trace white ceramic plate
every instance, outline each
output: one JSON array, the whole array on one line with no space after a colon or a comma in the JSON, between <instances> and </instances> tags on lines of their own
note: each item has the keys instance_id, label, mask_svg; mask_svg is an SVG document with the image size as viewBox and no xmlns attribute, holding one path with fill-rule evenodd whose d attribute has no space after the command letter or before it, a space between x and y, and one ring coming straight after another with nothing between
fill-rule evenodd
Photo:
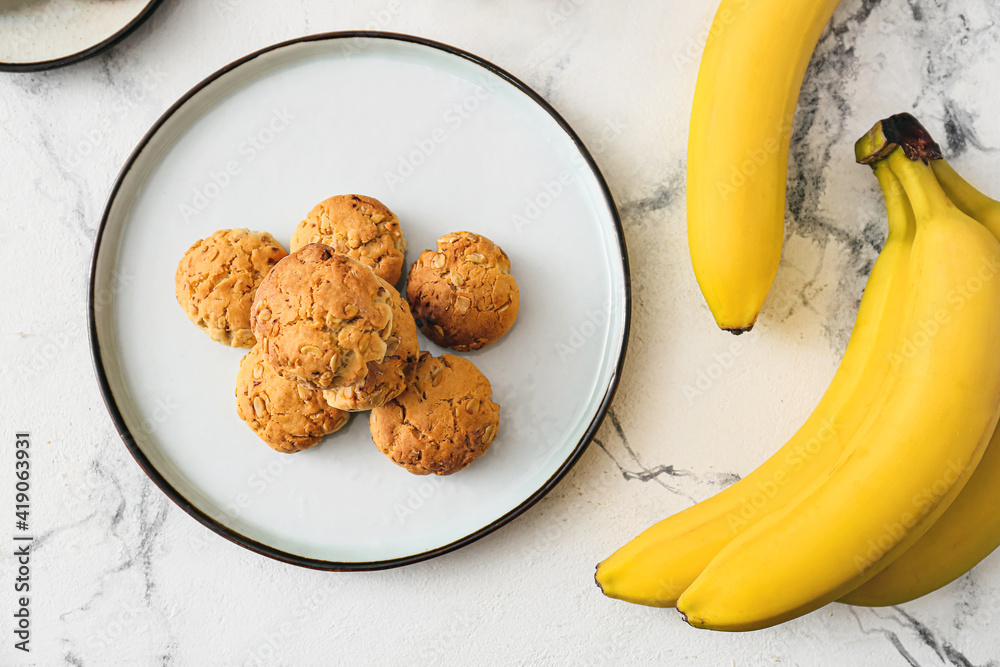
<instances>
[{"instance_id":1,"label":"white ceramic plate","mask_svg":"<svg viewBox=\"0 0 1000 667\"><path fill-rule=\"evenodd\" d=\"M629 317L628 265L619 220L607 186L580 140L549 105L507 73L465 52L416 38L380 33L335 33L279 44L229 66L194 88L159 120L126 163L106 207L94 256L91 292L91 334L96 368L108 408L136 461L173 500L211 529L257 552L295 564L328 569L376 569L422 560L462 546L511 520L548 491L580 456L598 426L616 388L626 346ZM317 202L340 193L364 193L381 199L397 214L409 244L408 262L445 233L467 229L485 234L506 249L522 294L518 322L499 343L469 356L490 379L501 410L501 432L486 455L464 471L446 478L412 476L389 461L372 445L365 413L315 448L291 456L272 452L235 415L233 382L243 352L216 344L189 322L175 300L173 277L177 262L192 242L224 227L269 230L286 245L296 225ZM421 338L422 349L442 351Z\"/></svg>"},{"instance_id":2,"label":"white ceramic plate","mask_svg":"<svg viewBox=\"0 0 1000 667\"><path fill-rule=\"evenodd\" d=\"M112 46L128 35L153 12L162 0L0 0L0 70L38 70L62 66L84 59Z\"/></svg>"}]
</instances>

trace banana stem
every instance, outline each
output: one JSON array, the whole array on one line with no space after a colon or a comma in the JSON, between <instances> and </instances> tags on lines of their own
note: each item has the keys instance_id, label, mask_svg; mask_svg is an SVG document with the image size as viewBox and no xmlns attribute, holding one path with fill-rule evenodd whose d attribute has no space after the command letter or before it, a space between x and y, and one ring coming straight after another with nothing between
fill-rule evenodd
<instances>
[{"instance_id":1,"label":"banana stem","mask_svg":"<svg viewBox=\"0 0 1000 667\"><path fill-rule=\"evenodd\" d=\"M884 159L892 171L898 178L904 189L917 219L928 219L955 207L945 193L928 163L922 160L916 161L907 156L902 145Z\"/></svg>"},{"instance_id":2,"label":"banana stem","mask_svg":"<svg viewBox=\"0 0 1000 667\"><path fill-rule=\"evenodd\" d=\"M911 114L901 113L879 121L854 145L857 162L872 166L885 189L884 177L879 176L879 165L885 163L900 180L912 207L917 217L927 217L945 208L954 208L929 165L931 161L942 161L940 149L926 129Z\"/></svg>"},{"instance_id":3,"label":"banana stem","mask_svg":"<svg viewBox=\"0 0 1000 667\"><path fill-rule=\"evenodd\" d=\"M961 210L987 227L996 237L1000 240L1000 203L979 191L954 170L952 166L944 159L931 161L931 166L939 182L954 204Z\"/></svg>"},{"instance_id":4,"label":"banana stem","mask_svg":"<svg viewBox=\"0 0 1000 667\"><path fill-rule=\"evenodd\" d=\"M915 216L902 184L898 178L891 170L888 163L884 160L871 165L883 193L888 215L888 237L891 239L898 236L900 241L905 241L908 236L911 240L915 232Z\"/></svg>"},{"instance_id":5,"label":"banana stem","mask_svg":"<svg viewBox=\"0 0 1000 667\"><path fill-rule=\"evenodd\" d=\"M942 186L949 190L953 201L962 208L966 208L974 212L979 213L996 206L997 202L974 188L952 168L945 159L933 161L932 166L938 179Z\"/></svg>"},{"instance_id":6,"label":"banana stem","mask_svg":"<svg viewBox=\"0 0 1000 667\"><path fill-rule=\"evenodd\" d=\"M889 157L897 148L901 148L909 159L925 161L942 159L942 155L939 147L928 132L913 115L906 113L894 115L880 121L855 144L856 160L863 164L874 164Z\"/></svg>"},{"instance_id":7,"label":"banana stem","mask_svg":"<svg viewBox=\"0 0 1000 667\"><path fill-rule=\"evenodd\" d=\"M855 144L856 159L859 163L868 164L875 169L899 152L911 161L918 161L928 165L940 187L935 186L927 177L926 168L920 177L922 185L913 184L909 189L913 198L925 194L940 207L955 208L981 223L1000 240L1000 203L983 194L961 177L942 156L940 149L926 129L911 114L903 113L881 120ZM897 160L897 171L901 176L903 171L915 171ZM932 211L934 207L925 201L922 207ZM939 194L943 191L948 201L943 201Z\"/></svg>"}]
</instances>

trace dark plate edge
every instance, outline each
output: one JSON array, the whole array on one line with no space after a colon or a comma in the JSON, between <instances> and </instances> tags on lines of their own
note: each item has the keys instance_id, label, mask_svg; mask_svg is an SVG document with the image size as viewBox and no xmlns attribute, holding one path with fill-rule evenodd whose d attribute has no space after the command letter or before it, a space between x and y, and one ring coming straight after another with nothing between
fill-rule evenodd
<instances>
[{"instance_id":1,"label":"dark plate edge","mask_svg":"<svg viewBox=\"0 0 1000 667\"><path fill-rule=\"evenodd\" d=\"M431 40L406 34L375 31L342 31L311 35L271 45L224 66L197 84L161 115L136 146L116 178L103 212L97 232L92 260L88 298L88 333L95 373L104 402L118 432L135 461L160 490L177 505L205 527L234 543L258 554L286 563L311 569L333 571L378 571L418 563L457 550L501 528L525 512L552 489L569 471L584 453L604 419L619 385L628 346L631 321L631 283L628 256L621 219L609 187L597 164L577 134L554 108L526 84L491 62L455 47ZM339 563L300 556L279 550L244 536L212 519L192 504L168 483L141 451L127 427L113 395L104 368L98 340L95 303L96 273L102 240L112 206L129 171L147 144L167 120L194 96L213 82L234 69L269 52L299 43L345 38L389 39L417 44L437 49L473 62L510 83L546 111L572 140L596 178L613 220L624 274L624 322L618 360L601 404L583 436L566 460L542 486L511 511L476 531L456 541L419 554L381 561Z\"/></svg>"},{"instance_id":2,"label":"dark plate edge","mask_svg":"<svg viewBox=\"0 0 1000 667\"><path fill-rule=\"evenodd\" d=\"M0 62L0 71L15 72L35 72L61 68L87 59L115 46L131 34L151 16L163 0L151 0L142 11L120 30L103 41L76 53L53 60L24 63L16 63Z\"/></svg>"}]
</instances>

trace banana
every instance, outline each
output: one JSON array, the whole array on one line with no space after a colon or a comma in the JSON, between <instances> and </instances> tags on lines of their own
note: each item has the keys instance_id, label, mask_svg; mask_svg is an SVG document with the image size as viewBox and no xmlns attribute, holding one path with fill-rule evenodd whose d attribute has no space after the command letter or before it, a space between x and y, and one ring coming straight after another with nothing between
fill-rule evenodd
<instances>
[{"instance_id":1,"label":"banana","mask_svg":"<svg viewBox=\"0 0 1000 667\"><path fill-rule=\"evenodd\" d=\"M919 540L880 573L838 600L846 604L865 606L887 606L901 604L921 597L950 583L970 570L1000 545L1000 514L997 510L1000 494L1000 429L997 429L975 471L961 492L945 512Z\"/></svg>"},{"instance_id":2,"label":"banana","mask_svg":"<svg viewBox=\"0 0 1000 667\"><path fill-rule=\"evenodd\" d=\"M945 159L931 160L931 166L939 182L947 195L956 206L965 214L975 219L986 227L996 238L1000 239L1000 203L980 192L959 175Z\"/></svg>"},{"instance_id":3,"label":"banana","mask_svg":"<svg viewBox=\"0 0 1000 667\"><path fill-rule=\"evenodd\" d=\"M900 604L923 596L953 581L970 570L1000 545L1000 513L996 510L1000 500L1000 426L995 431L983 457L967 484L941 517L916 543L877 575L839 600L847 604L871 606L884 606ZM1000 203L979 192L959 175L943 158L930 163L945 193L959 209L985 226L1000 240Z\"/></svg>"},{"instance_id":4,"label":"banana","mask_svg":"<svg viewBox=\"0 0 1000 667\"><path fill-rule=\"evenodd\" d=\"M649 606L671 607L714 557L741 532L801 492L816 476L832 467L869 412L888 373L903 317L908 263L915 230L915 218L901 186L884 161L873 166L884 193L888 212L888 238L873 268L859 308L855 326L839 368L813 413L783 447L748 476L712 497L650 527L599 565L595 577L606 596Z\"/></svg>"},{"instance_id":5,"label":"banana","mask_svg":"<svg viewBox=\"0 0 1000 667\"><path fill-rule=\"evenodd\" d=\"M957 496L982 457L1000 414L1000 302L1000 244L986 229L957 209L943 192L925 158L924 145L906 135L914 129L883 120L858 145L871 147L870 154L886 161L903 186L917 218L904 319L888 377L873 408L833 469L817 478L806 492L756 523L727 545L682 595L676 606L694 627L734 631L759 629L798 617L843 596L880 572L927 531Z\"/></svg>"},{"instance_id":6,"label":"banana","mask_svg":"<svg viewBox=\"0 0 1000 667\"><path fill-rule=\"evenodd\" d=\"M788 156L793 116L803 78L816 43L840 0L722 0L709 32L697 80L690 126L687 168L687 199L689 247L696 279L719 327L737 334L752 329L777 271L782 248Z\"/></svg>"}]
</instances>

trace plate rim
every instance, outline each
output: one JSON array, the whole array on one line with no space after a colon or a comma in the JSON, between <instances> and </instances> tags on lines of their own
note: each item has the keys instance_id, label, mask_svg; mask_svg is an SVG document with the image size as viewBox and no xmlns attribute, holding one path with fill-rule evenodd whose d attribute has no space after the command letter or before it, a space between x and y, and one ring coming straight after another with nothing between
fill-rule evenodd
<instances>
[{"instance_id":1,"label":"plate rim","mask_svg":"<svg viewBox=\"0 0 1000 667\"><path fill-rule=\"evenodd\" d=\"M74 64L97 55L117 45L142 25L155 11L162 4L163 0L149 0L144 8L131 20L119 30L107 38L80 51L61 57L43 61L17 62L0 61L0 72L36 72L56 69Z\"/></svg>"},{"instance_id":2,"label":"plate rim","mask_svg":"<svg viewBox=\"0 0 1000 667\"><path fill-rule=\"evenodd\" d=\"M186 92L155 121L130 154L115 180L105 205L97 231L91 264L87 308L89 341L93 366L105 406L123 443L146 476L173 502L203 526L233 543L257 554L288 564L315 570L343 572L352 571L379 571L423 562L457 550L494 532L519 517L546 495L565 477L587 449L607 414L620 382L630 337L632 299L630 269L624 231L618 209L606 180L593 157L580 138L563 117L532 88L490 61L448 44L413 35L393 32L352 30L318 33L276 43L251 53L218 69ZM250 538L212 518L196 507L167 481L140 449L125 422L109 383L103 361L97 332L96 299L97 271L103 237L112 207L127 176L147 145L167 121L194 96L220 78L239 67L270 52L302 43L362 38L398 41L429 47L472 62L508 82L548 113L576 146L596 180L610 212L623 273L624 315L619 354L600 403L585 432L567 458L543 484L514 508L482 527L450 543L411 555L376 561L338 562L303 556L285 551Z\"/></svg>"}]
</instances>

